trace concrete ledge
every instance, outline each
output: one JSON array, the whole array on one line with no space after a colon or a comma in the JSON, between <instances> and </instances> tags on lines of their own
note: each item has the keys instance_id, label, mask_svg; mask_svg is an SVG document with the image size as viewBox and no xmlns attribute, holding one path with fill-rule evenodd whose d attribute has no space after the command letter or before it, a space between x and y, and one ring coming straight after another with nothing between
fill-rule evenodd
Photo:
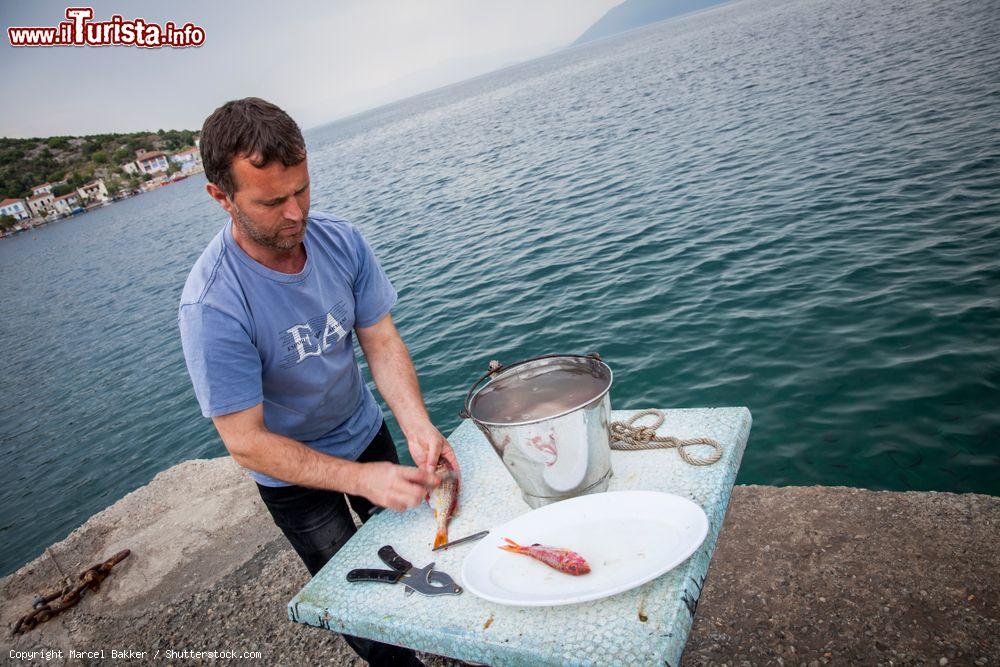
<instances>
[{"instance_id":1,"label":"concrete ledge","mask_svg":"<svg viewBox=\"0 0 1000 667\"><path fill-rule=\"evenodd\" d=\"M974 494L877 492L843 487L788 487L736 486L685 654L685 664L923 664L1000 664L1000 498Z\"/></svg>"},{"instance_id":2,"label":"concrete ledge","mask_svg":"<svg viewBox=\"0 0 1000 667\"><path fill-rule=\"evenodd\" d=\"M875 492L850 488L746 486L735 489L684 657L684 664L939 664L942 658L953 664L997 664L1000 653L1000 498L970 494ZM74 649L79 651L120 650L202 650L260 651L266 664L362 664L336 634L288 622L284 605L308 579L308 573L270 519L251 480L228 457L180 463L95 516L50 549L64 571L73 573L126 547L133 551L96 594L89 594L77 607L19 637L9 635L17 618L30 610L33 594L54 584L60 577L51 559L44 555L0 581L3 656L10 650ZM456 664L425 655L430 664Z\"/></svg>"}]
</instances>

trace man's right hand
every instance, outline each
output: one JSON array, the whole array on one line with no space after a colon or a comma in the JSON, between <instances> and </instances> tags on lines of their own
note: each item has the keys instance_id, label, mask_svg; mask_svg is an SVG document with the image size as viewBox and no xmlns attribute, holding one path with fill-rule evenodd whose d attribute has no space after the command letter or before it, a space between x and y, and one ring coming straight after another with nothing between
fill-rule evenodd
<instances>
[{"instance_id":1,"label":"man's right hand","mask_svg":"<svg viewBox=\"0 0 1000 667\"><path fill-rule=\"evenodd\" d=\"M398 465L386 462L359 463L358 494L366 498L376 505L397 511L404 511L420 504L430 489L435 487L441 482L434 474L414 467Z\"/></svg>"}]
</instances>

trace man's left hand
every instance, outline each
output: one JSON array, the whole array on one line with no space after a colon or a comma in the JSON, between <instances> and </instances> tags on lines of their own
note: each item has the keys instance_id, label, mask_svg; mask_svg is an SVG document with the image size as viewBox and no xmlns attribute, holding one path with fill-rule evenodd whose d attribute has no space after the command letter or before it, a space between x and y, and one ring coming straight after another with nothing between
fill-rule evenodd
<instances>
[{"instance_id":1,"label":"man's left hand","mask_svg":"<svg viewBox=\"0 0 1000 667\"><path fill-rule=\"evenodd\" d=\"M446 458L455 472L460 476L460 472L456 457L447 439L431 424L428 425L417 432L407 435L408 448L415 463L420 468L433 473L436 467L440 457Z\"/></svg>"}]
</instances>

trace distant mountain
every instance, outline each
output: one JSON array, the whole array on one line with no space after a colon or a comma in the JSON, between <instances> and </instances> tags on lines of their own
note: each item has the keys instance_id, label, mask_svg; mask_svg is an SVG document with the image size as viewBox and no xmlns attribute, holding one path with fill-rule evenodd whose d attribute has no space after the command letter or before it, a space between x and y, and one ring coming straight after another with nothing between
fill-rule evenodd
<instances>
[{"instance_id":1,"label":"distant mountain","mask_svg":"<svg viewBox=\"0 0 1000 667\"><path fill-rule=\"evenodd\" d=\"M724 2L726 0L626 0L610 10L573 42L572 46L602 38L675 16L691 12Z\"/></svg>"}]
</instances>

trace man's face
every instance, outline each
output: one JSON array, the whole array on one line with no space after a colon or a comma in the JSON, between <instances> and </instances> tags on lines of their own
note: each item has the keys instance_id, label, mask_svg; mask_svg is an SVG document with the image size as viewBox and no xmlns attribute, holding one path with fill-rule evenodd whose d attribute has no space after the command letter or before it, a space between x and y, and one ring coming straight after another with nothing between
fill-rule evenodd
<instances>
[{"instance_id":1,"label":"man's face","mask_svg":"<svg viewBox=\"0 0 1000 667\"><path fill-rule=\"evenodd\" d=\"M269 249L282 251L294 248L304 239L310 203L309 176L306 159L297 165L286 167L279 162L273 162L261 168L254 167L246 157L234 158L232 169L237 191L228 199L232 205L230 211L241 230L254 242Z\"/></svg>"}]
</instances>

